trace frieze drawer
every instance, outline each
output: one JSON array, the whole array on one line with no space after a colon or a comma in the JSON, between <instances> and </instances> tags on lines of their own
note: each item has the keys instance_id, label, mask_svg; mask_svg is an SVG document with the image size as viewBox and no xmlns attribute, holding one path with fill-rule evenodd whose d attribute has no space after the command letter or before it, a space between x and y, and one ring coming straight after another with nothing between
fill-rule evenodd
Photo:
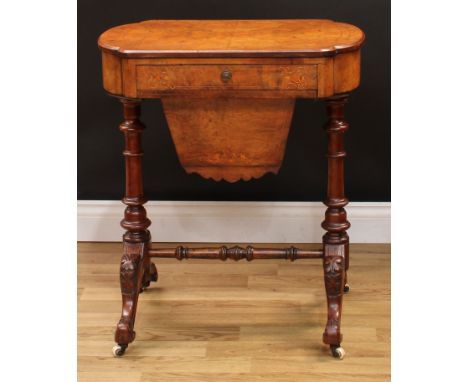
<instances>
[{"instance_id":1,"label":"frieze drawer","mask_svg":"<svg viewBox=\"0 0 468 382\"><path fill-rule=\"evenodd\" d=\"M261 90L304 91L317 89L317 65L237 65L221 64L219 65L136 65L136 82L137 92L140 96L154 91L166 93L196 90L243 90L250 91Z\"/></svg>"}]
</instances>

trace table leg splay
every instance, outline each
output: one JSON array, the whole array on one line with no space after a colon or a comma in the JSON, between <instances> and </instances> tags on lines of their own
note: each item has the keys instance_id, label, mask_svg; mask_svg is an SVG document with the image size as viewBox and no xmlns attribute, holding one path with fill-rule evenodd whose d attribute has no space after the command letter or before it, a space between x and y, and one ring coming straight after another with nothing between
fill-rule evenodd
<instances>
[{"instance_id":1,"label":"table leg splay","mask_svg":"<svg viewBox=\"0 0 468 382\"><path fill-rule=\"evenodd\" d=\"M250 246L244 248L237 246L232 247L192 248L181 246L173 248L151 249L151 237L148 228L152 222L146 217L146 211L143 205L146 201L143 193L141 136L144 126L139 119L141 100L121 98L125 120L119 127L125 137L125 148L124 152L126 171L126 192L123 202L127 205L121 225L127 230L123 236L124 253L121 260L120 271L120 279L122 298L122 312L115 334L116 345L113 349L114 356L122 356L131 342L135 339L134 325L139 294L158 278L156 266L151 261L151 257L185 259L217 259L224 260L231 259L237 261L244 259L248 261L256 259L288 259L292 261L305 258L322 258L328 309L328 316L323 338L324 343L329 345L332 355L337 358L342 359L345 353L341 346L342 336L340 327L343 296L349 289L347 282L347 271L349 267L349 238L346 231L350 226L344 207L348 202L344 194L344 160L345 156L343 134L348 129L348 125L344 120L344 106L348 96L341 96L327 100L327 111L329 119L325 127L328 137L328 182L327 197L325 201L327 208L322 226L327 232L323 238L323 250L303 250L292 246L282 249L257 248Z\"/></svg>"}]
</instances>

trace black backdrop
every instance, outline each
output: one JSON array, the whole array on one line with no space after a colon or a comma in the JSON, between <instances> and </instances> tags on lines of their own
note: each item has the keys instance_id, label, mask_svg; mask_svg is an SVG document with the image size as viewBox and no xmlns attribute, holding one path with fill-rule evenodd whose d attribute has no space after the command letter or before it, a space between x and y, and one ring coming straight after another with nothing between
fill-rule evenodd
<instances>
[{"instance_id":1,"label":"black backdrop","mask_svg":"<svg viewBox=\"0 0 468 382\"><path fill-rule=\"evenodd\" d=\"M347 106L346 118L350 124L350 129L346 135L346 192L351 201L390 201L390 0L151 0L78 0L78 199L121 199L124 191L124 171L122 155L123 139L118 129L123 114L120 102L106 95L102 88L100 53L96 44L99 34L111 27L121 24L151 19L216 19L325 18L356 24L366 33L366 41L362 50L362 71L360 88L353 93ZM206 180L195 174L187 175L179 164L162 111L159 100L144 101L142 109L142 120L147 127L143 134L145 191L148 198L154 200L235 200L278 201L318 201L323 199L326 188L326 137L322 127L326 119L324 104L319 101L297 100L283 165L278 175L268 174L257 180L232 184Z\"/></svg>"}]
</instances>

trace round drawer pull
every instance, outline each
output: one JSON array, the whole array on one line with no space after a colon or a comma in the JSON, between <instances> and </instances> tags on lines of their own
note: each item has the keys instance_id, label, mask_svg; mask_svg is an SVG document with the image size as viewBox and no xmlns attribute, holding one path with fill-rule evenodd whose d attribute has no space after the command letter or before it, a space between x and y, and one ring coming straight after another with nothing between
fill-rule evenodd
<instances>
[{"instance_id":1,"label":"round drawer pull","mask_svg":"<svg viewBox=\"0 0 468 382\"><path fill-rule=\"evenodd\" d=\"M232 72L229 70L223 70L221 74L221 79L223 82L227 82L232 79Z\"/></svg>"}]
</instances>

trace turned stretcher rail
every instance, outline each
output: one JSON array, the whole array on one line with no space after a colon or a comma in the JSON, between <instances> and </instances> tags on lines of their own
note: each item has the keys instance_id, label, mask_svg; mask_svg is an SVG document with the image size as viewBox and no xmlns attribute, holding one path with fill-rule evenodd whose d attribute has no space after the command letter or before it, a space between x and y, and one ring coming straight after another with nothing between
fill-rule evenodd
<instances>
[{"instance_id":1,"label":"turned stretcher rail","mask_svg":"<svg viewBox=\"0 0 468 382\"><path fill-rule=\"evenodd\" d=\"M304 250L291 246L283 249L277 248L257 248L250 246L244 247L236 246L228 248L227 246L203 248L192 248L181 246L173 248L159 248L149 249L149 256L161 258L177 258L178 260L189 259L219 259L224 261L230 259L237 261L244 259L248 261L256 259L284 259L292 261L299 259L314 258L323 258L323 250Z\"/></svg>"}]
</instances>

